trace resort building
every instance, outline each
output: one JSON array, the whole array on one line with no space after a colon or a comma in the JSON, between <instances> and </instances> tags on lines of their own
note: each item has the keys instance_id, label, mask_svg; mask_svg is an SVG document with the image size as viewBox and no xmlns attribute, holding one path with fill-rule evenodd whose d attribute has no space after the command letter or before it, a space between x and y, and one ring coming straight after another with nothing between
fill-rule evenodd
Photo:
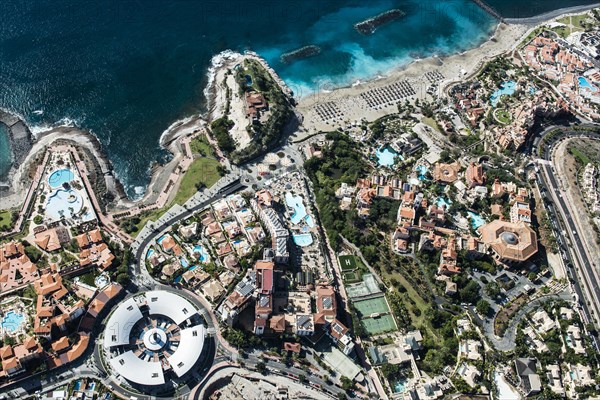
<instances>
[{"instance_id":1,"label":"resort building","mask_svg":"<svg viewBox=\"0 0 600 400\"><path fill-rule=\"evenodd\" d=\"M80 266L84 267L87 266L92 265L104 271L111 267L115 258L105 242L104 244L102 235L99 229L95 229L91 231L77 236L76 239L80 249Z\"/></svg>"},{"instance_id":2,"label":"resort building","mask_svg":"<svg viewBox=\"0 0 600 400\"><path fill-rule=\"evenodd\" d=\"M519 379L519 386L525 396L537 395L542 389L540 377L537 373L537 360L533 358L520 358L515 361L515 365L516 373Z\"/></svg>"},{"instance_id":3,"label":"resort building","mask_svg":"<svg viewBox=\"0 0 600 400\"><path fill-rule=\"evenodd\" d=\"M481 164L477 164L472 161L467 168L465 174L465 179L468 187L471 188L484 185L486 176L483 170L483 166Z\"/></svg>"},{"instance_id":4,"label":"resort building","mask_svg":"<svg viewBox=\"0 0 600 400\"><path fill-rule=\"evenodd\" d=\"M519 263L527 260L537 253L538 249L536 233L528 226L523 222L514 223L506 221L495 220L480 228L482 240L487 247L492 250L498 260L509 263L514 262Z\"/></svg>"},{"instance_id":5,"label":"resort building","mask_svg":"<svg viewBox=\"0 0 600 400\"><path fill-rule=\"evenodd\" d=\"M564 396L565 392L564 388L561 381L560 375L560 369L559 365L555 364L546 365L546 377L548 381L548 385L553 392L561 396Z\"/></svg>"},{"instance_id":6,"label":"resort building","mask_svg":"<svg viewBox=\"0 0 600 400\"><path fill-rule=\"evenodd\" d=\"M36 335L49 339L55 334L64 334L67 330L67 324L80 316L85 312L84 302L75 298L65 287L62 282L62 277L57 273L46 273L34 282L34 288L37 295L36 310L36 314L34 318L34 331ZM58 332L53 332L54 328L58 328Z\"/></svg>"},{"instance_id":7,"label":"resort building","mask_svg":"<svg viewBox=\"0 0 600 400\"><path fill-rule=\"evenodd\" d=\"M440 264L438 270L438 274L443 275L451 275L460 273L461 269L457 264L458 254L456 250L456 240L453 236L447 240L446 247L442 250L440 258Z\"/></svg>"},{"instance_id":8,"label":"resort building","mask_svg":"<svg viewBox=\"0 0 600 400\"><path fill-rule=\"evenodd\" d=\"M19 242L8 242L0 246L0 293L5 292L19 288L29 284L39 278L38 270L36 266L25 253L24 245Z\"/></svg>"},{"instance_id":9,"label":"resort building","mask_svg":"<svg viewBox=\"0 0 600 400\"><path fill-rule=\"evenodd\" d=\"M450 164L444 163L436 163L434 167L433 174L433 179L437 182L449 184L453 183L458 180L458 176L460 169L460 164L456 161Z\"/></svg>"},{"instance_id":10,"label":"resort building","mask_svg":"<svg viewBox=\"0 0 600 400\"><path fill-rule=\"evenodd\" d=\"M234 290L217 309L218 313L221 315L221 320L231 327L237 321L239 314L251 304L251 300L256 290L256 273L254 270L250 270L242 280L236 286Z\"/></svg>"},{"instance_id":11,"label":"resort building","mask_svg":"<svg viewBox=\"0 0 600 400\"><path fill-rule=\"evenodd\" d=\"M65 227L60 226L50 229L45 229L45 227L41 227L45 230L37 230L35 236L34 243L43 250L47 252L51 252L56 251L61 249L63 243L68 243L71 239L68 231Z\"/></svg>"},{"instance_id":12,"label":"resort building","mask_svg":"<svg viewBox=\"0 0 600 400\"><path fill-rule=\"evenodd\" d=\"M272 239L273 261L277 263L286 264L289 259L288 243L289 239L289 233L287 229L283 224L279 215L271 206L272 202L272 195L266 190L262 190L258 192L257 191L255 199L252 199L250 203L252 208L259 216L261 220L270 234Z\"/></svg>"},{"instance_id":13,"label":"resort building","mask_svg":"<svg viewBox=\"0 0 600 400\"><path fill-rule=\"evenodd\" d=\"M43 357L43 350L41 346L34 337L28 336L20 344L12 346L10 345L6 345L0 348L0 358L2 365L2 369L0 372L0 378L11 377L23 372L28 363L38 360Z\"/></svg>"},{"instance_id":14,"label":"resort building","mask_svg":"<svg viewBox=\"0 0 600 400\"><path fill-rule=\"evenodd\" d=\"M132 385L144 387L161 385L168 381L182 379L196 365L203 351L206 331L196 307L186 299L174 293L166 291L150 291L129 298L121 303L112 313L107 321L104 335L103 348L107 362L115 375L119 375Z\"/></svg>"}]
</instances>

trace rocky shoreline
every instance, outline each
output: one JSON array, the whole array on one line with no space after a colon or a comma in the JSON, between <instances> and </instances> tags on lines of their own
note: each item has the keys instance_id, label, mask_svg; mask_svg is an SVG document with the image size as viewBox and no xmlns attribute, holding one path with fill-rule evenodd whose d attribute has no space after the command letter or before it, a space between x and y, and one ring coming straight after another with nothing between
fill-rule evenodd
<instances>
[{"instance_id":1,"label":"rocky shoreline","mask_svg":"<svg viewBox=\"0 0 600 400\"><path fill-rule=\"evenodd\" d=\"M192 117L174 124L161 137L161 146L170 151L173 156L172 160L164 165L153 165L151 179L145 194L141 199L133 200L128 198L123 185L115 173L113 167L97 137L90 133L79 128L62 126L51 129L34 138L26 124L19 117L2 111L0 115L0 121L10 127L16 126L19 142L12 139L10 143L14 161L8 175L4 190L0 190L0 200L2 204L2 209L16 208L21 206L31 182L31 176L30 172L33 165L39 162L40 156L49 145L70 144L77 148L83 156L90 171L96 171L96 177L103 177L104 182L95 182L94 187L103 189L105 193L96 193L97 199L104 199L104 205L108 211L121 211L131 207L154 202L158 194L154 188L163 186L159 183L165 181L178 164L183 153L178 140L187 135L197 132L205 127L205 122L200 116ZM27 132L28 142L23 139L23 132Z\"/></svg>"},{"instance_id":2,"label":"rocky shoreline","mask_svg":"<svg viewBox=\"0 0 600 400\"><path fill-rule=\"evenodd\" d=\"M15 168L22 163L29 153L33 144L33 137L31 132L24 122L19 118L5 111L0 109L0 124L5 125L8 129L9 134L8 136L11 154L12 165L6 177L0 177L0 193L10 190L11 183Z\"/></svg>"}]
</instances>

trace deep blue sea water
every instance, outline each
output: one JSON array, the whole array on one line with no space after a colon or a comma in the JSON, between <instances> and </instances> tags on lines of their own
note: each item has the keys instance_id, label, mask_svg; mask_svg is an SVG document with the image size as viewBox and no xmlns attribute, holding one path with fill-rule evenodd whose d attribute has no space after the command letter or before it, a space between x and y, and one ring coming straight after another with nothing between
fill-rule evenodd
<instances>
[{"instance_id":1,"label":"deep blue sea water","mask_svg":"<svg viewBox=\"0 0 600 400\"><path fill-rule=\"evenodd\" d=\"M305 95L318 88L343 85L375 76L418 57L449 54L476 46L486 39L493 30L495 21L469 0L315 0L293 1L268 0L256 3L234 0L38 0L31 2L20 0L2 0L0 6L0 106L21 115L35 130L68 122L91 131L101 140L130 196L140 195L148 182L150 163L166 156L157 143L161 135L175 120L205 110L203 91L207 82L206 73L212 56L224 50L254 50L265 56L298 94ZM591 2L586 0L549 0L530 2L523 0L490 0L491 4L507 17L525 17L558 8ZM407 12L407 17L380 28L373 36L362 36L353 29L352 24L391 8L399 8ZM287 66L279 62L280 54L307 44L318 44L323 50L319 56ZM0 139L0 175L8 159Z\"/></svg>"}]
</instances>

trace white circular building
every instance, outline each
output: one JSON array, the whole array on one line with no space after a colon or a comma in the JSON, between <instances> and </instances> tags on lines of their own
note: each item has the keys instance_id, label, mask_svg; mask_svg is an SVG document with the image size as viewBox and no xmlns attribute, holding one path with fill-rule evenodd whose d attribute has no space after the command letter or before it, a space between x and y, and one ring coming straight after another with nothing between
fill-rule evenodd
<instances>
[{"instance_id":1,"label":"white circular building","mask_svg":"<svg viewBox=\"0 0 600 400\"><path fill-rule=\"evenodd\" d=\"M109 317L104 333L103 346L107 361L114 373L121 376L131 383L146 386L161 385L170 380L168 375L173 374L173 378L181 378L196 364L202 353L206 331L196 307L186 299L174 293L166 291L149 291L130 298L122 302Z\"/></svg>"}]
</instances>

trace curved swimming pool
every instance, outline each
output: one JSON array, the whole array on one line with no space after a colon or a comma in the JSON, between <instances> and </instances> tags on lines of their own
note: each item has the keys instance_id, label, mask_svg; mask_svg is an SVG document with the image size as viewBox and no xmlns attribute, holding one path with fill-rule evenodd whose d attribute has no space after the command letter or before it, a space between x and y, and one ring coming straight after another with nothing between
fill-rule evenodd
<instances>
[{"instance_id":1,"label":"curved swimming pool","mask_svg":"<svg viewBox=\"0 0 600 400\"><path fill-rule=\"evenodd\" d=\"M70 190L58 189L49 197L46 206L46 214L55 220L58 220L62 218L72 218L80 212L83 206L83 201L81 196L75 190Z\"/></svg>"},{"instance_id":2,"label":"curved swimming pool","mask_svg":"<svg viewBox=\"0 0 600 400\"><path fill-rule=\"evenodd\" d=\"M60 169L55 171L49 176L48 181L49 185L53 188L61 187L65 183L72 181L75 177L73 171L69 169Z\"/></svg>"}]
</instances>

